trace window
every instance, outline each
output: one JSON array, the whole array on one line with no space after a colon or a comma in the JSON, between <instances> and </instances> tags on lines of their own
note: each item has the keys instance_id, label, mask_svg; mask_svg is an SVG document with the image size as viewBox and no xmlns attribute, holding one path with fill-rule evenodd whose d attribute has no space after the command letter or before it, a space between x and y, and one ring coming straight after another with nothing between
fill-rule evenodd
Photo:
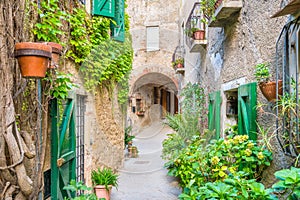
<instances>
[{"instance_id":1,"label":"window","mask_svg":"<svg viewBox=\"0 0 300 200\"><path fill-rule=\"evenodd\" d=\"M158 26L154 26L152 27L148 27L146 28L147 32L146 31L147 41L147 51L158 51L159 49L159 28Z\"/></svg>"}]
</instances>

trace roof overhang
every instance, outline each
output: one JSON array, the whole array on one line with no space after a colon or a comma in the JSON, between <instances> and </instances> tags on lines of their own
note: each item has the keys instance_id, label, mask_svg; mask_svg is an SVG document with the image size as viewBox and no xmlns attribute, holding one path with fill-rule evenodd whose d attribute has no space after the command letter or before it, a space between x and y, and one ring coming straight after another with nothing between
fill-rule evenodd
<instances>
[{"instance_id":1,"label":"roof overhang","mask_svg":"<svg viewBox=\"0 0 300 200\"><path fill-rule=\"evenodd\" d=\"M270 17L273 18L278 17L290 14L293 14L297 12L298 11L300 11L300 0L292 0L291 2L287 4L284 8L280 10L272 16Z\"/></svg>"}]
</instances>

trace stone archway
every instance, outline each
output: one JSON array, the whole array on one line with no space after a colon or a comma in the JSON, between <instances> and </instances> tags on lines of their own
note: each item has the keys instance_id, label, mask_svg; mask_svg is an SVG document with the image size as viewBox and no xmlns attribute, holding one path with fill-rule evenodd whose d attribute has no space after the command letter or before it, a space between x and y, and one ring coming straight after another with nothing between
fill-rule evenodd
<instances>
[{"instance_id":1,"label":"stone archway","mask_svg":"<svg viewBox=\"0 0 300 200\"><path fill-rule=\"evenodd\" d=\"M130 102L128 114L135 129L139 130L146 126L147 126L164 118L167 113L174 114L178 112L178 100L177 96L178 88L178 82L175 73L171 71L169 74L161 73L154 71L150 71L148 67L148 70L143 70L143 73L139 74L132 79L130 91Z\"/></svg>"}]
</instances>

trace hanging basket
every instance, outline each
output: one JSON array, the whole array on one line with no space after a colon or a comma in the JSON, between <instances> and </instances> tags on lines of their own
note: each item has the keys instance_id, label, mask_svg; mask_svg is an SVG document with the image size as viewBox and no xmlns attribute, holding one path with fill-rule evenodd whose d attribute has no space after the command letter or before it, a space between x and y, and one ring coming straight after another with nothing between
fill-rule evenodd
<instances>
[{"instance_id":1,"label":"hanging basket","mask_svg":"<svg viewBox=\"0 0 300 200\"><path fill-rule=\"evenodd\" d=\"M51 65L48 67L52 69L54 68L58 68L59 64L60 57L62 53L62 45L61 45L57 43L51 42L46 43L50 46L51 46L52 50L52 54Z\"/></svg>"},{"instance_id":2,"label":"hanging basket","mask_svg":"<svg viewBox=\"0 0 300 200\"><path fill-rule=\"evenodd\" d=\"M44 78L48 67L50 63L52 48L48 45L44 43L43 43L21 42L23 43L17 43L15 46L15 56L18 60L19 65L22 76L22 77L27 78Z\"/></svg>"},{"instance_id":3,"label":"hanging basket","mask_svg":"<svg viewBox=\"0 0 300 200\"><path fill-rule=\"evenodd\" d=\"M268 101L272 102L276 101L276 82L272 81L274 82L265 82L259 83L259 86L262 93ZM278 80L278 95L281 96L282 96L283 93L282 80Z\"/></svg>"}]
</instances>

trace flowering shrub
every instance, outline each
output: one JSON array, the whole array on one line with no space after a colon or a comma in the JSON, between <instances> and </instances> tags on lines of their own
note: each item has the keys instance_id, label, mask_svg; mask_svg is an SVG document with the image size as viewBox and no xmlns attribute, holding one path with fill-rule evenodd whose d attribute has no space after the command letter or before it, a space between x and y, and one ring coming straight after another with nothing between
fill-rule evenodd
<instances>
[{"instance_id":1,"label":"flowering shrub","mask_svg":"<svg viewBox=\"0 0 300 200\"><path fill-rule=\"evenodd\" d=\"M202 145L204 141L199 139L199 136L195 137L191 144L180 153L178 157L168 162L166 166L169 170L169 175L175 176L180 178L182 187L184 188L183 193L189 194L193 193L197 193L198 188L204 187L206 183L210 182L223 181L231 176L238 176L241 172L243 175L243 179L258 179L263 169L267 166L269 166L272 158L271 152L256 145L256 143L250 140L247 135L237 135L234 133L228 135L226 139L213 140L206 146Z\"/></svg>"}]
</instances>

